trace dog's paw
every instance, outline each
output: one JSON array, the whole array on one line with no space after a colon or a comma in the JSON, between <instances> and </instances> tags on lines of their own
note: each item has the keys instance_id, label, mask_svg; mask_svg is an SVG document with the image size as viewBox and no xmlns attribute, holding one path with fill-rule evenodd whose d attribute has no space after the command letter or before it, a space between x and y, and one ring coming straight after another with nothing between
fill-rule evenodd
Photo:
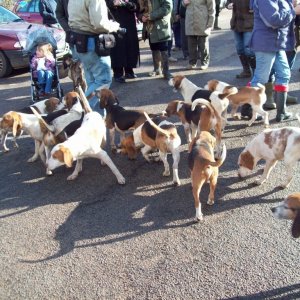
<instances>
[{"instance_id":1,"label":"dog's paw","mask_svg":"<svg viewBox=\"0 0 300 300\"><path fill-rule=\"evenodd\" d=\"M53 174L51 170L47 169L46 172L47 177L48 176L52 176Z\"/></svg>"},{"instance_id":2,"label":"dog's paw","mask_svg":"<svg viewBox=\"0 0 300 300\"><path fill-rule=\"evenodd\" d=\"M179 186L181 185L181 182L179 181L173 181L173 186L176 186L174 187Z\"/></svg>"},{"instance_id":3,"label":"dog's paw","mask_svg":"<svg viewBox=\"0 0 300 300\"><path fill-rule=\"evenodd\" d=\"M78 174L72 174L68 176L67 179L69 181L75 180L78 176Z\"/></svg>"},{"instance_id":4,"label":"dog's paw","mask_svg":"<svg viewBox=\"0 0 300 300\"><path fill-rule=\"evenodd\" d=\"M198 223L203 221L203 215L202 214L198 216L197 215L195 221Z\"/></svg>"},{"instance_id":5,"label":"dog's paw","mask_svg":"<svg viewBox=\"0 0 300 300\"><path fill-rule=\"evenodd\" d=\"M122 177L124 176L120 177L117 179L119 184L122 185L124 185L126 182L124 177Z\"/></svg>"},{"instance_id":6,"label":"dog's paw","mask_svg":"<svg viewBox=\"0 0 300 300\"><path fill-rule=\"evenodd\" d=\"M30 163L32 162L35 162L37 159L38 158L34 156L30 158L26 161Z\"/></svg>"},{"instance_id":7,"label":"dog's paw","mask_svg":"<svg viewBox=\"0 0 300 300\"><path fill-rule=\"evenodd\" d=\"M163 176L167 177L170 176L170 171L169 170L165 170L163 173Z\"/></svg>"},{"instance_id":8,"label":"dog's paw","mask_svg":"<svg viewBox=\"0 0 300 300\"><path fill-rule=\"evenodd\" d=\"M214 205L214 199L208 199L207 204L210 205Z\"/></svg>"},{"instance_id":9,"label":"dog's paw","mask_svg":"<svg viewBox=\"0 0 300 300\"><path fill-rule=\"evenodd\" d=\"M261 178L257 179L254 181L255 186L256 185L262 185L265 181L265 179L259 179Z\"/></svg>"},{"instance_id":10,"label":"dog's paw","mask_svg":"<svg viewBox=\"0 0 300 300\"><path fill-rule=\"evenodd\" d=\"M281 189L285 189L289 187L290 183L284 183L286 184L281 184L280 187Z\"/></svg>"}]
</instances>

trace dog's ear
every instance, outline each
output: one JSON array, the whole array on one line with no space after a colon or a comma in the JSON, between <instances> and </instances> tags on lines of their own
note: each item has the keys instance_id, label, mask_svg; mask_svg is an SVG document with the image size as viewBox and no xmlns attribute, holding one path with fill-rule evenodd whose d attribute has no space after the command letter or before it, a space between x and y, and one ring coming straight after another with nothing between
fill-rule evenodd
<instances>
[{"instance_id":1,"label":"dog's ear","mask_svg":"<svg viewBox=\"0 0 300 300\"><path fill-rule=\"evenodd\" d=\"M12 132L14 137L16 137L22 126L22 121L21 123L20 117L19 115L15 113L16 114L12 114L13 121L13 125Z\"/></svg>"},{"instance_id":2,"label":"dog's ear","mask_svg":"<svg viewBox=\"0 0 300 300\"><path fill-rule=\"evenodd\" d=\"M292 229L292 235L294 238L298 238L300 235L300 211L298 211L296 216L293 222Z\"/></svg>"},{"instance_id":3,"label":"dog's ear","mask_svg":"<svg viewBox=\"0 0 300 300\"><path fill-rule=\"evenodd\" d=\"M66 167L71 168L72 166L73 161L73 157L69 149L63 146L61 146L60 148L60 152L61 150L63 154L63 160L66 166Z\"/></svg>"}]
</instances>

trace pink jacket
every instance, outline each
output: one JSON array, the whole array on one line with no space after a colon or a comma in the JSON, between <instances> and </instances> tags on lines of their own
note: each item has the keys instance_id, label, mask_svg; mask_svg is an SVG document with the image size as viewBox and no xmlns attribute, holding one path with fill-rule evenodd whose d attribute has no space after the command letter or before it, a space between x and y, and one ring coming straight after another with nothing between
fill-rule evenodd
<instances>
[{"instance_id":1,"label":"pink jacket","mask_svg":"<svg viewBox=\"0 0 300 300\"><path fill-rule=\"evenodd\" d=\"M46 58L45 61L45 66L46 70L54 72L55 70L55 59L53 58ZM36 76L37 72L37 68L39 59L45 59L43 58L39 58L35 55L34 55L31 61L31 67L33 71L33 75Z\"/></svg>"}]
</instances>

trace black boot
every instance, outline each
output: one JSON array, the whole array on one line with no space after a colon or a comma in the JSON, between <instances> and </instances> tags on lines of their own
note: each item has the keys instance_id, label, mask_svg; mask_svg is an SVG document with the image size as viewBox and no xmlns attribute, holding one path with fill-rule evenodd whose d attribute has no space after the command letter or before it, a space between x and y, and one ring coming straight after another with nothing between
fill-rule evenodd
<instances>
[{"instance_id":1,"label":"black boot","mask_svg":"<svg viewBox=\"0 0 300 300\"><path fill-rule=\"evenodd\" d=\"M277 91L276 94L276 104L277 110L276 121L279 122L289 119L293 116L291 115L293 114L286 112L286 110L287 92L281 92Z\"/></svg>"},{"instance_id":2,"label":"black boot","mask_svg":"<svg viewBox=\"0 0 300 300\"><path fill-rule=\"evenodd\" d=\"M169 80L172 76L169 71L169 61L167 51L161 51L162 64L163 74L164 79L165 79Z\"/></svg>"},{"instance_id":3,"label":"black boot","mask_svg":"<svg viewBox=\"0 0 300 300\"><path fill-rule=\"evenodd\" d=\"M236 75L236 78L250 78L251 76L251 72L250 67L247 56L243 54L238 56L240 57L239 58L243 68L243 70L240 74Z\"/></svg>"},{"instance_id":4,"label":"black boot","mask_svg":"<svg viewBox=\"0 0 300 300\"><path fill-rule=\"evenodd\" d=\"M254 73L256 66L256 60L255 56L247 56L248 62L250 66L252 73L252 77L254 74Z\"/></svg>"}]
</instances>

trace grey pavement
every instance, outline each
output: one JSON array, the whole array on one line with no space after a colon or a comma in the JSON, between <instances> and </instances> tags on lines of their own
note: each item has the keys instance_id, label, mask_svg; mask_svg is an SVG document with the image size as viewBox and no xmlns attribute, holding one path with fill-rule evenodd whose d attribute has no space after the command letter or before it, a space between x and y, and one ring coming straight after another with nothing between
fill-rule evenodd
<instances>
[{"instance_id":1,"label":"grey pavement","mask_svg":"<svg viewBox=\"0 0 300 300\"><path fill-rule=\"evenodd\" d=\"M47 178L41 162L27 163L34 150L33 140L24 135L19 141L20 150L13 149L8 153L0 152L0 236L0 299L211 299L300 299L299 240L292 238L290 231L291 221L273 219L270 209L287 195L300 190L299 163L295 167L295 175L289 188L285 190L278 189L287 172L283 163L278 163L271 174L269 181L259 187L252 184L262 170L263 162L259 164L253 175L243 181L237 178L237 157L250 139L263 130L262 122L256 122L250 129L245 120L237 121L230 119L223 136L229 153L219 173L215 206L207 206L206 201L209 190L207 185L202 189L201 196L204 218L203 223L194 223L195 213L187 160L187 147L182 128L177 126L183 141L179 171L182 186L172 187L172 178L162 177L163 167L161 163L148 164L140 155L136 161L130 161L124 156L111 154L107 146L107 151L126 179L126 186L119 186L110 170L93 159L86 159L83 164L83 173L74 181L70 182L65 179L73 170L62 167L54 171L54 175ZM233 35L229 28L230 12L223 10L220 19L221 31L214 31L210 39L211 65L206 71L186 71L187 60L171 64L172 74L184 74L197 85L202 86L210 79L218 79L238 86L246 85L247 80L239 80L234 77L241 69L234 47ZM112 90L118 95L121 106L145 109L149 112L161 112L170 100L182 99L181 95L173 92L165 80L149 78L147 74L151 69L151 56L147 43L141 42L141 65L136 71L138 78L125 84L112 83ZM0 80L0 114L27 106L30 98L29 75L27 70L15 72L11 77ZM298 57L292 74L291 93L300 99L299 80L300 57ZM279 124L274 122L275 111L270 111L271 128L286 126L300 126L296 120ZM64 92L70 90L72 83L67 79L62 81ZM300 110L298 104L288 108L295 113ZM174 52L178 58L182 53Z\"/></svg>"}]
</instances>

